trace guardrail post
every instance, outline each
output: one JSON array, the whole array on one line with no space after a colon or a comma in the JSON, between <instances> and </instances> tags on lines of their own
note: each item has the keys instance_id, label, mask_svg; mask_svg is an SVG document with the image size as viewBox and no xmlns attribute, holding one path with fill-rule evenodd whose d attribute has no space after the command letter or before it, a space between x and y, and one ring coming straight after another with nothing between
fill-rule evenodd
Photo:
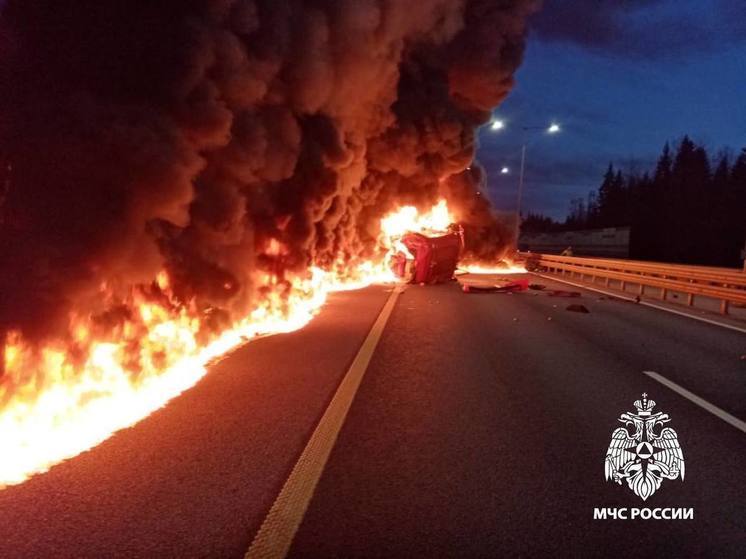
<instances>
[{"instance_id":1,"label":"guardrail post","mask_svg":"<svg viewBox=\"0 0 746 559\"><path fill-rule=\"evenodd\" d=\"M621 290L624 291L626 290L626 281L622 280L621 283Z\"/></svg>"},{"instance_id":2,"label":"guardrail post","mask_svg":"<svg viewBox=\"0 0 746 559\"><path fill-rule=\"evenodd\" d=\"M609 285L609 278L607 277L605 277L604 285L607 286Z\"/></svg>"},{"instance_id":3,"label":"guardrail post","mask_svg":"<svg viewBox=\"0 0 746 559\"><path fill-rule=\"evenodd\" d=\"M640 285L639 283L638 294L643 296L644 292L645 285L641 283Z\"/></svg>"},{"instance_id":4,"label":"guardrail post","mask_svg":"<svg viewBox=\"0 0 746 559\"><path fill-rule=\"evenodd\" d=\"M729 310L729 301L724 299L722 301L721 299L720 309L720 313L724 315L727 315Z\"/></svg>"},{"instance_id":5,"label":"guardrail post","mask_svg":"<svg viewBox=\"0 0 746 559\"><path fill-rule=\"evenodd\" d=\"M661 299L666 302L668 290L666 288L662 288L661 293Z\"/></svg>"},{"instance_id":6,"label":"guardrail post","mask_svg":"<svg viewBox=\"0 0 746 559\"><path fill-rule=\"evenodd\" d=\"M687 295L687 306L693 306L694 300L694 294L691 294L691 293Z\"/></svg>"}]
</instances>

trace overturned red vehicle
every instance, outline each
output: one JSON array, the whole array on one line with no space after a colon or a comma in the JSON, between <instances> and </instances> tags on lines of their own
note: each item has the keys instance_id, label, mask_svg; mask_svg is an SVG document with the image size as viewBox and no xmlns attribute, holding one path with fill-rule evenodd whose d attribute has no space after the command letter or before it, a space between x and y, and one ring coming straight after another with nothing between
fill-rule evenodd
<instances>
[{"instance_id":1,"label":"overturned red vehicle","mask_svg":"<svg viewBox=\"0 0 746 559\"><path fill-rule=\"evenodd\" d=\"M411 232L404 235L400 240L399 251L393 256L391 264L394 273L399 277L411 283L429 284L443 282L452 279L464 245L463 228L458 225L451 225L446 233L436 236L427 236L423 234Z\"/></svg>"}]
</instances>

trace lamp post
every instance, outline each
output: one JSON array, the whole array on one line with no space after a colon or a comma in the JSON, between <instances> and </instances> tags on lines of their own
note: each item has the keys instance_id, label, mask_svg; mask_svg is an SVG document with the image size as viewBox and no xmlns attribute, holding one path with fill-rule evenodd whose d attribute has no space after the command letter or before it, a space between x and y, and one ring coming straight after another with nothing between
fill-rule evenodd
<instances>
[{"instance_id":1,"label":"lamp post","mask_svg":"<svg viewBox=\"0 0 746 559\"><path fill-rule=\"evenodd\" d=\"M519 177L519 183L518 188L516 209L515 230L514 230L516 245L516 249L518 249L518 243L520 231L521 206L522 202L522 195L524 179L525 162L527 146L524 141L521 151L521 159Z\"/></svg>"},{"instance_id":2,"label":"lamp post","mask_svg":"<svg viewBox=\"0 0 746 559\"><path fill-rule=\"evenodd\" d=\"M514 232L516 243L516 249L518 246L518 241L520 230L520 222L525 169L527 146L525 138L521 150L521 159L519 175L519 180L517 198L515 228ZM555 123L551 123L548 127L540 126L528 126L522 127L523 132L536 131L543 131L549 134L555 134L561 131L559 124ZM504 123L499 120L494 120L491 126L492 130L499 130L504 128ZM507 168L505 166L501 171L503 174L507 172Z\"/></svg>"}]
</instances>

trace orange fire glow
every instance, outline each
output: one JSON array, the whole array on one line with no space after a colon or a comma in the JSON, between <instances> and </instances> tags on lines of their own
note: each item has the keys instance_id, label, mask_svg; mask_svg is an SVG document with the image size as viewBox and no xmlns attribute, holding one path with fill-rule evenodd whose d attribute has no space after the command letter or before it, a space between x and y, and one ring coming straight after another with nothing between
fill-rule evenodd
<instances>
[{"instance_id":1,"label":"orange fire glow","mask_svg":"<svg viewBox=\"0 0 746 559\"><path fill-rule=\"evenodd\" d=\"M329 293L394 280L386 261L387 255L397 250L398 238L407 231L443 231L454 220L444 200L422 214L413 207L403 207L381 220L381 255L378 260L365 262L353 267L338 265L333 272L314 267L305 274L291 279L291 289L273 289L276 279L266 273L258 278L269 294L240 320L205 342L199 334L202 317L183 304L155 303L134 291L130 305L135 314L119 325L115 338L98 339L92 317L76 316L70 318L69 338L38 348L31 347L16 331L7 336L3 358L5 371L0 388L0 487L19 483L63 460L74 456L102 442L118 430L132 425L197 383L205 374L210 361L257 336L297 330L308 323L323 305ZM171 282L165 270L157 275L155 283L164 295L171 299ZM270 251L280 254L285 248L273 239Z\"/></svg>"},{"instance_id":2,"label":"orange fire glow","mask_svg":"<svg viewBox=\"0 0 746 559\"><path fill-rule=\"evenodd\" d=\"M31 474L44 471L57 462L73 456L103 441L116 431L139 421L197 382L205 373L210 360L261 334L285 332L300 328L310 320L328 293L323 275L313 272L309 278L296 280L287 301L271 296L250 312L247 317L206 344L200 344L197 337L201 321L184 309L174 313L162 306L146 301L135 301L139 320L125 323L116 342L89 340L91 328L85 319L74 319L70 327L78 348L85 347L88 351L83 359L76 359L69 345L61 342L37 349L27 346L17 333L11 334L6 343L4 359L6 377L11 380L0 385L0 446L3 456L0 466L0 486L22 482ZM138 354L133 357L131 350L134 337L138 339Z\"/></svg>"},{"instance_id":3,"label":"orange fire glow","mask_svg":"<svg viewBox=\"0 0 746 559\"><path fill-rule=\"evenodd\" d=\"M526 273L525 267L514 263L505 262L498 265L470 264L459 264L459 270L472 274L505 274Z\"/></svg>"},{"instance_id":4,"label":"orange fire glow","mask_svg":"<svg viewBox=\"0 0 746 559\"><path fill-rule=\"evenodd\" d=\"M401 242L401 238L408 232L417 232L428 235L435 235L444 234L450 224L457 221L449 210L446 200L441 200L427 212L421 213L415 206L404 206L389 214L381 220L381 233L379 237L379 243L387 250L386 261L397 252L403 253L410 259L414 258L407 247Z\"/></svg>"},{"instance_id":5,"label":"orange fire glow","mask_svg":"<svg viewBox=\"0 0 746 559\"><path fill-rule=\"evenodd\" d=\"M429 212L421 213L413 206L405 206L381 219L381 230L384 244L387 240L398 238L410 231L420 232L424 234L443 233L455 219L449 210L445 200L440 200Z\"/></svg>"}]
</instances>

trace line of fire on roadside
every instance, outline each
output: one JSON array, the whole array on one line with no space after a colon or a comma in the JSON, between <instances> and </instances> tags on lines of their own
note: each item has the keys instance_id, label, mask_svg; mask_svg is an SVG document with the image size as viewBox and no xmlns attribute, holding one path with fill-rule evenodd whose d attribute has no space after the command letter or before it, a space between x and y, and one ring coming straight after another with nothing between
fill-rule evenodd
<instances>
[{"instance_id":1,"label":"line of fire on roadside","mask_svg":"<svg viewBox=\"0 0 746 559\"><path fill-rule=\"evenodd\" d=\"M432 284L451 280L454 276L455 271L464 246L464 231L462 226L457 224L450 224L445 232L435 232L431 235L415 232L406 233L396 243L396 252L391 256L390 265L396 276L409 283Z\"/></svg>"}]
</instances>

